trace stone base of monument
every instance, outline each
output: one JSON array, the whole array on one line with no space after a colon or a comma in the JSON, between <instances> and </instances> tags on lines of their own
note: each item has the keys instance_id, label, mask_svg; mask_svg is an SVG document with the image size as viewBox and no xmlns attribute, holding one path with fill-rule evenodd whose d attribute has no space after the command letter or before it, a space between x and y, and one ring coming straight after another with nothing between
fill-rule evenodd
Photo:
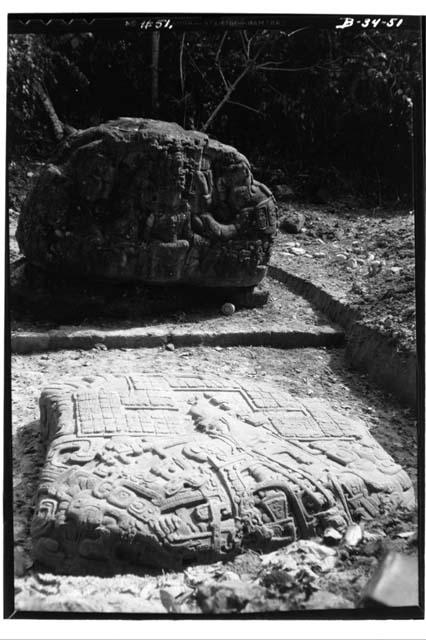
<instances>
[{"instance_id":1,"label":"stone base of monument","mask_svg":"<svg viewBox=\"0 0 426 640\"><path fill-rule=\"evenodd\" d=\"M81 321L85 319L109 318L114 319L129 319L171 312L192 310L200 308L211 308L220 309L224 303L231 303L237 308L253 308L263 306L268 301L269 291L261 285L257 287L200 287L185 285L151 285L119 282L91 281L55 275L32 265L21 259L11 265L10 303L14 316L18 318L25 316L35 320L47 320L60 323Z\"/></svg>"},{"instance_id":2,"label":"stone base of monument","mask_svg":"<svg viewBox=\"0 0 426 640\"><path fill-rule=\"evenodd\" d=\"M246 549L273 550L299 539L320 536L330 527L342 533L354 522L375 518L382 510L414 507L414 491L408 476L377 443L362 422L334 412L327 403L311 399L297 399L278 388L251 380L234 379L187 370L177 374L142 372L117 376L90 376L64 380L45 389L40 396L40 427L47 446L46 462L40 478L32 527L33 559L59 573L116 573L141 567L178 568L187 563L217 561Z\"/></svg>"}]
</instances>

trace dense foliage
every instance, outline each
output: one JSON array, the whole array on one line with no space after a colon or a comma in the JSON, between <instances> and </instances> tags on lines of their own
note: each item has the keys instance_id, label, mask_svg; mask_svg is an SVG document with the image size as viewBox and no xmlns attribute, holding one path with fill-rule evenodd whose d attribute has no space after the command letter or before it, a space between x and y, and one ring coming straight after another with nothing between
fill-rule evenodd
<instances>
[{"instance_id":1,"label":"dense foliage","mask_svg":"<svg viewBox=\"0 0 426 640\"><path fill-rule=\"evenodd\" d=\"M302 28L292 32L276 31L163 32L155 44L151 32L137 33L121 38L119 34L11 35L9 42L9 67L8 86L9 148L12 154L24 144L59 139L73 127L86 127L120 115L157 117L206 131L222 140L235 145L252 159L268 182L289 184L305 193L308 185L312 193L320 187L343 191L353 190L374 196L379 205L383 198L398 199L410 192L413 87L420 81L420 47L417 33L406 31L339 32L323 29ZM154 51L155 45L158 51L158 65Z\"/></svg>"}]
</instances>

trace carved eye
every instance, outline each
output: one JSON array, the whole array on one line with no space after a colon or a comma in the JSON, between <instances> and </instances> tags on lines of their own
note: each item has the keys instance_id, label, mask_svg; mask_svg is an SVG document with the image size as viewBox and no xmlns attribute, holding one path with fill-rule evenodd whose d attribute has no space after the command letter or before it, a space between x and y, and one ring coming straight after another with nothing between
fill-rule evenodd
<instances>
[{"instance_id":1,"label":"carved eye","mask_svg":"<svg viewBox=\"0 0 426 640\"><path fill-rule=\"evenodd\" d=\"M98 498L103 498L107 497L109 493L114 489L113 485L110 481L106 480L101 482L93 489L93 495Z\"/></svg>"},{"instance_id":2,"label":"carved eye","mask_svg":"<svg viewBox=\"0 0 426 640\"><path fill-rule=\"evenodd\" d=\"M128 490L124 488L120 488L108 495L108 502L116 506L124 508L130 504L134 498L134 494Z\"/></svg>"}]
</instances>

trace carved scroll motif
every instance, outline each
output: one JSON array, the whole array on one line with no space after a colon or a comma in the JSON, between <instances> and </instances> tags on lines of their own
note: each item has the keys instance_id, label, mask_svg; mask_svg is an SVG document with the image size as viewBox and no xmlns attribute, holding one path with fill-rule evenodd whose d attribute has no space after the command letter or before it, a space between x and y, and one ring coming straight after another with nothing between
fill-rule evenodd
<instances>
[{"instance_id":1,"label":"carved scroll motif","mask_svg":"<svg viewBox=\"0 0 426 640\"><path fill-rule=\"evenodd\" d=\"M48 453L38 492L32 531L35 557L54 570L77 572L92 564L117 571L123 562L174 568L187 561L207 561L224 557L246 547L269 549L321 533L328 526L344 529L351 521L374 517L381 505L413 505L414 495L409 478L370 435L364 424L338 415L322 402L297 400L270 386L188 374L176 376L142 374L74 381L44 391L40 401L43 432L49 436Z\"/></svg>"}]
</instances>

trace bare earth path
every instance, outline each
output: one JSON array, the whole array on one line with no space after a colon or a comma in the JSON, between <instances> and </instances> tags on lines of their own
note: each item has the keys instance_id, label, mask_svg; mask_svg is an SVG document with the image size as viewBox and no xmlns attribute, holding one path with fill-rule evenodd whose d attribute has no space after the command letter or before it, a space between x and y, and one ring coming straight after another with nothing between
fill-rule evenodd
<instances>
[{"instance_id":1,"label":"bare earth path","mask_svg":"<svg viewBox=\"0 0 426 640\"><path fill-rule=\"evenodd\" d=\"M297 234L279 233L275 242L272 263L316 284L350 305L362 315L363 323L384 333L394 340L398 348L412 349L415 344L415 215L408 208L402 209L350 209L342 205L328 206L314 206L297 204L280 206L282 215L299 214L305 217L303 231Z\"/></svg>"}]
</instances>

